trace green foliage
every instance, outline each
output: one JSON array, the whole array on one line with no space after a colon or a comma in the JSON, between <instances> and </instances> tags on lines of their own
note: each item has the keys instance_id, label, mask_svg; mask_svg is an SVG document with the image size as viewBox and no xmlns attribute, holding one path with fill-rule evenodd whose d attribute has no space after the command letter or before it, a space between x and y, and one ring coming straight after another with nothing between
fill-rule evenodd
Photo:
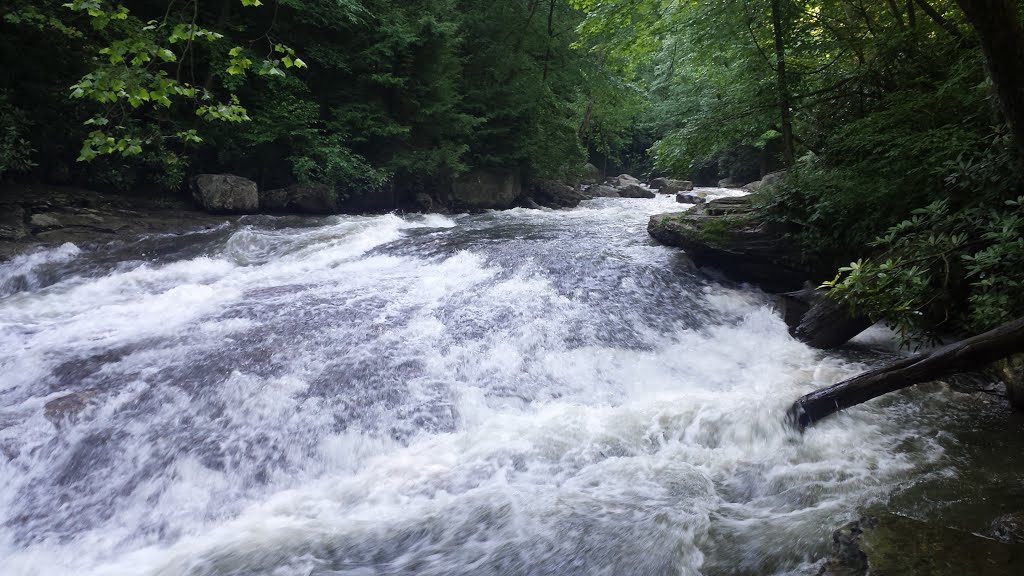
<instances>
[{"instance_id":1,"label":"green foliage","mask_svg":"<svg viewBox=\"0 0 1024 576\"><path fill-rule=\"evenodd\" d=\"M835 280L826 283L836 297L843 298L856 310L877 319L884 319L907 340L946 331L982 332L1024 313L1024 198L1008 191L1008 184L1016 181L1016 162L1011 143L1004 133L990 139L990 147L982 152L962 155L945 183L951 191L972 194L972 198L956 208L946 196L913 211L910 217L894 225L870 244L881 254L873 258L861 260L841 269Z\"/></svg>"},{"instance_id":2,"label":"green foliage","mask_svg":"<svg viewBox=\"0 0 1024 576\"><path fill-rule=\"evenodd\" d=\"M35 166L31 156L35 151L26 137L31 125L26 113L10 105L5 95L0 92L0 180L9 173L27 172Z\"/></svg>"}]
</instances>

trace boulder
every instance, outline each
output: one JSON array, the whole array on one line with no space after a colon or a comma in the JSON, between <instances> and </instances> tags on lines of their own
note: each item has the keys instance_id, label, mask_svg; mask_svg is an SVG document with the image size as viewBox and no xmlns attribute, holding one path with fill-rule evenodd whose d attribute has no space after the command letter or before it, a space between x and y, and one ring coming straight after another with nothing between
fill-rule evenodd
<instances>
[{"instance_id":1,"label":"boulder","mask_svg":"<svg viewBox=\"0 0 1024 576\"><path fill-rule=\"evenodd\" d=\"M729 178L725 178L718 181L717 185L721 188L731 188L735 189L742 188L746 183Z\"/></svg>"},{"instance_id":2,"label":"boulder","mask_svg":"<svg viewBox=\"0 0 1024 576\"><path fill-rule=\"evenodd\" d=\"M432 211L434 203L433 198L429 194L422 192L415 194L415 202L417 207L421 212L428 213Z\"/></svg>"},{"instance_id":3,"label":"boulder","mask_svg":"<svg viewBox=\"0 0 1024 576\"><path fill-rule=\"evenodd\" d=\"M29 232L25 224L25 211L21 206L16 204L0 206L0 240L17 241L23 239Z\"/></svg>"},{"instance_id":4,"label":"boulder","mask_svg":"<svg viewBox=\"0 0 1024 576\"><path fill-rule=\"evenodd\" d=\"M574 187L563 184L552 182L543 182L535 185L532 197L536 204L551 208L573 208L577 206L588 197L578 192Z\"/></svg>"},{"instance_id":5,"label":"boulder","mask_svg":"<svg viewBox=\"0 0 1024 576\"><path fill-rule=\"evenodd\" d=\"M388 181L374 187L360 189L348 190L344 196L339 196L338 205L338 211L345 213L386 213L399 208L398 201L399 196L394 181ZM434 209L439 208L435 202Z\"/></svg>"},{"instance_id":6,"label":"boulder","mask_svg":"<svg viewBox=\"0 0 1024 576\"><path fill-rule=\"evenodd\" d=\"M686 191L693 191L693 183L690 181L686 181L663 178L655 178L650 183L650 187L657 189L660 194L673 194Z\"/></svg>"},{"instance_id":7,"label":"boulder","mask_svg":"<svg viewBox=\"0 0 1024 576\"><path fill-rule=\"evenodd\" d=\"M784 179L787 173L787 170L781 170L779 171L773 172L766 175L761 179L760 184L761 187L773 186L776 185Z\"/></svg>"},{"instance_id":8,"label":"boulder","mask_svg":"<svg viewBox=\"0 0 1024 576\"><path fill-rule=\"evenodd\" d=\"M780 293L800 290L807 279L817 279L822 275L806 268L798 248L788 241L785 234L757 220L750 197L726 197L702 204L687 212L653 215L648 226L648 233L663 244L682 248L697 266L717 269L733 281L754 283L769 292Z\"/></svg>"},{"instance_id":9,"label":"boulder","mask_svg":"<svg viewBox=\"0 0 1024 576\"><path fill-rule=\"evenodd\" d=\"M655 194L649 190L642 187L638 184L630 184L618 190L618 196L625 198L655 198Z\"/></svg>"},{"instance_id":10,"label":"boulder","mask_svg":"<svg viewBox=\"0 0 1024 576\"><path fill-rule=\"evenodd\" d=\"M1024 512L1004 514L994 519L991 525L991 532L993 537L1001 542L1010 543L1024 544Z\"/></svg>"},{"instance_id":11,"label":"boulder","mask_svg":"<svg viewBox=\"0 0 1024 576\"><path fill-rule=\"evenodd\" d=\"M676 195L676 202L686 204L702 204L706 202L706 193L685 192L681 192Z\"/></svg>"},{"instance_id":12,"label":"boulder","mask_svg":"<svg viewBox=\"0 0 1024 576\"><path fill-rule=\"evenodd\" d=\"M593 198L600 197L620 197L618 191L613 187L603 184L599 184L590 187L585 190L586 194Z\"/></svg>"},{"instance_id":13,"label":"boulder","mask_svg":"<svg viewBox=\"0 0 1024 576\"><path fill-rule=\"evenodd\" d=\"M511 208L522 193L521 179L518 171L504 171L496 170L476 169L456 179L452 184L451 193L449 197L452 206L457 209L477 210L486 209L504 209Z\"/></svg>"},{"instance_id":14,"label":"boulder","mask_svg":"<svg viewBox=\"0 0 1024 576\"><path fill-rule=\"evenodd\" d=\"M58 425L65 420L73 420L86 408L93 403L94 399L98 395L98 391L94 389L87 389L78 392L74 392L49 401L44 406L44 415L53 425Z\"/></svg>"},{"instance_id":15,"label":"boulder","mask_svg":"<svg viewBox=\"0 0 1024 576\"><path fill-rule=\"evenodd\" d=\"M207 212L220 214L233 213L253 213L259 210L259 197L256 183L248 179L228 174L203 174L195 177L192 182L193 196L197 203Z\"/></svg>"},{"instance_id":16,"label":"boulder","mask_svg":"<svg viewBox=\"0 0 1024 576\"><path fill-rule=\"evenodd\" d=\"M1004 542L975 534L969 531L947 527L941 523L922 521L890 513L879 517L875 526L864 530L860 547L867 557L869 575L876 576L926 575L935 576L974 576L1024 574L1024 545L1013 542Z\"/></svg>"},{"instance_id":17,"label":"boulder","mask_svg":"<svg viewBox=\"0 0 1024 576\"><path fill-rule=\"evenodd\" d=\"M332 187L320 184L295 184L286 188L259 192L259 206L262 211L310 214L332 214L338 212L338 205L337 196Z\"/></svg>"},{"instance_id":18,"label":"boulder","mask_svg":"<svg viewBox=\"0 0 1024 576\"><path fill-rule=\"evenodd\" d=\"M607 180L608 184L616 188L623 188L632 185L639 185L640 181L636 178L628 174L622 174L616 177L612 177Z\"/></svg>"},{"instance_id":19,"label":"boulder","mask_svg":"<svg viewBox=\"0 0 1024 576\"><path fill-rule=\"evenodd\" d=\"M1019 354L996 362L993 365L995 376L1001 380L1006 386L1007 397L1011 405L1018 410L1024 411L1024 354Z\"/></svg>"},{"instance_id":20,"label":"boulder","mask_svg":"<svg viewBox=\"0 0 1024 576\"><path fill-rule=\"evenodd\" d=\"M39 214L33 214L28 221L34 231L40 231L50 229L59 228L63 226L61 222L54 214L43 213Z\"/></svg>"},{"instance_id":21,"label":"boulder","mask_svg":"<svg viewBox=\"0 0 1024 576\"><path fill-rule=\"evenodd\" d=\"M595 184L601 181L602 173L600 169L591 163L584 164L582 171L582 182L588 184Z\"/></svg>"},{"instance_id":22,"label":"boulder","mask_svg":"<svg viewBox=\"0 0 1024 576\"><path fill-rule=\"evenodd\" d=\"M781 170L767 174L760 180L744 185L742 188L747 191L754 192L762 188L768 187L776 185L784 179L786 174L786 170Z\"/></svg>"}]
</instances>

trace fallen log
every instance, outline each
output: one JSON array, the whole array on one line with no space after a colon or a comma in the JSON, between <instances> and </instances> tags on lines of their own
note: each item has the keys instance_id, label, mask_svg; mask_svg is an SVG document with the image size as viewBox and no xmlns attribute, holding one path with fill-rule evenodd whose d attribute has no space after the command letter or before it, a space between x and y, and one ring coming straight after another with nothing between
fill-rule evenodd
<instances>
[{"instance_id":1,"label":"fallen log","mask_svg":"<svg viewBox=\"0 0 1024 576\"><path fill-rule=\"evenodd\" d=\"M823 389L807 394L794 403L789 414L791 421L802 431L808 426L836 412L862 403L882 395L908 387L915 384L979 368L1024 350L1024 318L1018 318L988 332L904 359L884 367L866 372Z\"/></svg>"},{"instance_id":2,"label":"fallen log","mask_svg":"<svg viewBox=\"0 0 1024 576\"><path fill-rule=\"evenodd\" d=\"M854 315L845 301L827 297L827 291L815 288L808 284L802 290L781 294L786 303L784 310L784 319L789 327L791 335L810 346L821 349L829 349L838 348L874 324L866 317Z\"/></svg>"}]
</instances>

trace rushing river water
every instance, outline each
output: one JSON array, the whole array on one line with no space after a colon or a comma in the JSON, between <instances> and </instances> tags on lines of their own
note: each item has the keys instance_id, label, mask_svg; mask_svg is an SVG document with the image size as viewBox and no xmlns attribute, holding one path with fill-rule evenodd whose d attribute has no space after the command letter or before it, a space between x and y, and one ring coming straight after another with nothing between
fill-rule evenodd
<instances>
[{"instance_id":1,"label":"rushing river water","mask_svg":"<svg viewBox=\"0 0 1024 576\"><path fill-rule=\"evenodd\" d=\"M744 574L801 573L824 552L832 528L922 474L955 474L934 423L954 394L940 389L851 409L801 437L785 426L782 415L795 397L877 362L883 352L821 353L792 340L767 297L755 291L716 283L695 272L677 250L655 245L644 231L649 214L677 209L669 196L651 200L596 199L568 212L516 210L478 215L299 218L246 217L211 231L80 249L70 244L0 263L0 571L5 575L233 575Z\"/></svg>"}]
</instances>

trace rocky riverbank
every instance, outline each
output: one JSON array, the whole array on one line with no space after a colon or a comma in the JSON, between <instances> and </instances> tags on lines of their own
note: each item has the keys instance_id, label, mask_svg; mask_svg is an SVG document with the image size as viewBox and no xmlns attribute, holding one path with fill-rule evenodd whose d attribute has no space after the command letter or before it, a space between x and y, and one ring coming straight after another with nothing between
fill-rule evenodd
<instances>
[{"instance_id":1,"label":"rocky riverbank","mask_svg":"<svg viewBox=\"0 0 1024 576\"><path fill-rule=\"evenodd\" d=\"M148 233L182 233L213 227L224 223L229 217L212 215L195 209L184 200L119 196L66 187L7 185L0 188L0 261L37 245L58 245L66 242L79 243L101 242Z\"/></svg>"}]
</instances>

